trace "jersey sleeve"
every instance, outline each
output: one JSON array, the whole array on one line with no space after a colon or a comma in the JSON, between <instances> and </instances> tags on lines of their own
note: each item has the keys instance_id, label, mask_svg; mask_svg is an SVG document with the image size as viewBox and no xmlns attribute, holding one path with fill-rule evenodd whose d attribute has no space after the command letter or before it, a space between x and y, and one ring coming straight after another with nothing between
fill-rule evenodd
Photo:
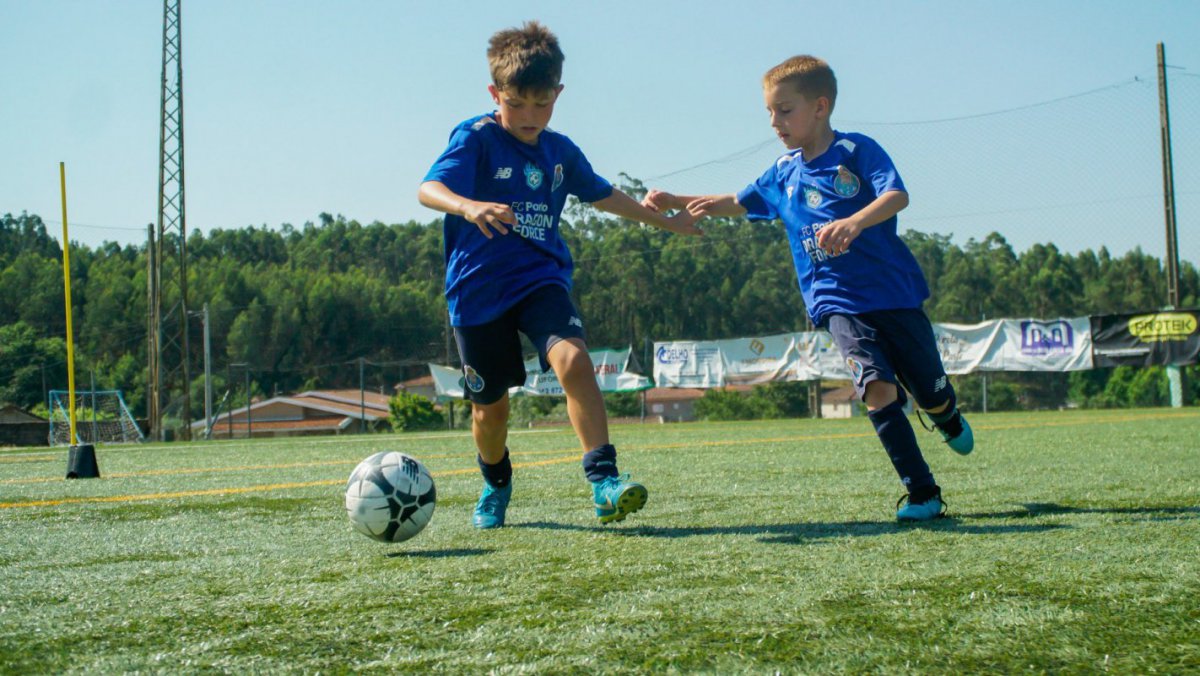
<instances>
[{"instance_id":1,"label":"jersey sleeve","mask_svg":"<svg viewBox=\"0 0 1200 676\"><path fill-rule=\"evenodd\" d=\"M477 134L469 127L459 127L452 132L448 145L432 166L423 181L437 181L442 183L455 193L469 197L473 191L476 173L483 153L483 145Z\"/></svg>"},{"instance_id":2,"label":"jersey sleeve","mask_svg":"<svg viewBox=\"0 0 1200 676\"><path fill-rule=\"evenodd\" d=\"M574 195L582 202L595 202L609 197L613 191L613 187L609 181L595 173L590 163L578 147L571 143L569 147L570 158L568 175L566 179L566 187L568 192Z\"/></svg>"},{"instance_id":3,"label":"jersey sleeve","mask_svg":"<svg viewBox=\"0 0 1200 676\"><path fill-rule=\"evenodd\" d=\"M857 146L854 153L855 157L855 163L861 176L870 182L877 196L889 191L895 191L906 192L904 184L890 157L879 144L872 139L864 138Z\"/></svg>"},{"instance_id":4,"label":"jersey sleeve","mask_svg":"<svg viewBox=\"0 0 1200 676\"><path fill-rule=\"evenodd\" d=\"M773 220L779 217L777 206L779 202L780 191L777 170L777 165L773 165L755 181L737 193L737 203L747 211L746 217L752 221Z\"/></svg>"}]
</instances>

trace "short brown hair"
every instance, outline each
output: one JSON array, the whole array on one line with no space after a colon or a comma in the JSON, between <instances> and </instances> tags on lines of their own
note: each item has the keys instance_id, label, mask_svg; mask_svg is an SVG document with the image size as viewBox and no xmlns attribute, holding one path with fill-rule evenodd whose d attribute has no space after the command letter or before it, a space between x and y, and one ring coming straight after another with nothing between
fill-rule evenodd
<instances>
[{"instance_id":1,"label":"short brown hair","mask_svg":"<svg viewBox=\"0 0 1200 676\"><path fill-rule=\"evenodd\" d=\"M828 63L821 59L810 55L799 55L788 59L767 71L763 78L763 86L777 86L785 82L790 84L801 94L808 98L814 99L823 96L828 99L832 111L837 95L837 84L835 75Z\"/></svg>"},{"instance_id":2,"label":"short brown hair","mask_svg":"<svg viewBox=\"0 0 1200 676\"><path fill-rule=\"evenodd\" d=\"M520 28L505 29L494 34L489 41L487 56L493 82L498 89L520 92L555 89L560 82L564 57L556 36L547 28L536 21L528 21Z\"/></svg>"}]
</instances>

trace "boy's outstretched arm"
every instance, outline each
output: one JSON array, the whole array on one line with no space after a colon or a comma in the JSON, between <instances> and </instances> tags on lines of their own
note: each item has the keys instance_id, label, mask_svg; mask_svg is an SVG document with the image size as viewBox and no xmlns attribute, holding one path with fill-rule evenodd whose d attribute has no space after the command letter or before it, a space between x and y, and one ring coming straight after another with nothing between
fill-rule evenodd
<instances>
[{"instance_id":1,"label":"boy's outstretched arm","mask_svg":"<svg viewBox=\"0 0 1200 676\"><path fill-rule=\"evenodd\" d=\"M419 202L425 207L446 213L459 216L475 224L486 238L492 239L492 229L503 235L509 234L505 224L514 225L516 220L510 206L498 203L474 201L459 195L439 181L426 181L421 184L418 194Z\"/></svg>"},{"instance_id":2,"label":"boy's outstretched arm","mask_svg":"<svg viewBox=\"0 0 1200 676\"><path fill-rule=\"evenodd\" d=\"M817 243L820 248L830 254L837 255L845 252L861 232L894 216L909 205L909 199L906 192L892 190L883 193L865 207L848 218L835 220L823 227L817 234Z\"/></svg>"},{"instance_id":3,"label":"boy's outstretched arm","mask_svg":"<svg viewBox=\"0 0 1200 676\"><path fill-rule=\"evenodd\" d=\"M701 211L683 210L673 216L667 216L638 202L621 190L614 188L610 196L592 203L598 209L627 219L643 222L678 234L693 235L703 235L702 231L693 224L705 214Z\"/></svg>"},{"instance_id":4,"label":"boy's outstretched arm","mask_svg":"<svg viewBox=\"0 0 1200 676\"><path fill-rule=\"evenodd\" d=\"M746 210L738 203L735 194L691 196L677 195L663 191L651 189L641 203L651 210L661 212L672 209L682 211L694 211L700 215L717 216L741 216L746 214Z\"/></svg>"}]
</instances>

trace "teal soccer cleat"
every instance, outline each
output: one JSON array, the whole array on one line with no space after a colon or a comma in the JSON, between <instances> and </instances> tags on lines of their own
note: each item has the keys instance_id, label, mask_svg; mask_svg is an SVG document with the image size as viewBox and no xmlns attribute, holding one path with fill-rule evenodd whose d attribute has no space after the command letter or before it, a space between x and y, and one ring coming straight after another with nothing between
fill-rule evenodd
<instances>
[{"instance_id":1,"label":"teal soccer cleat","mask_svg":"<svg viewBox=\"0 0 1200 676\"><path fill-rule=\"evenodd\" d=\"M974 439L972 429L960 411L956 409L951 417L941 423L934 421L932 415L927 413L925 415L929 416L933 427L942 437L945 443L955 452L961 455L967 455L971 453L974 447ZM926 423L923 414L918 410L918 418L927 431L932 428Z\"/></svg>"},{"instance_id":2,"label":"teal soccer cleat","mask_svg":"<svg viewBox=\"0 0 1200 676\"><path fill-rule=\"evenodd\" d=\"M483 529L492 529L504 526L506 510L511 497L512 487L511 482L503 488L496 488L485 481L483 490L473 512L473 523L476 528Z\"/></svg>"},{"instance_id":3,"label":"teal soccer cleat","mask_svg":"<svg viewBox=\"0 0 1200 676\"><path fill-rule=\"evenodd\" d=\"M955 452L961 455L967 455L972 452L974 445L974 441L972 429L965 418L957 410L954 415L961 427L961 431L955 436L953 436L939 425L935 425L947 445Z\"/></svg>"},{"instance_id":4,"label":"teal soccer cleat","mask_svg":"<svg viewBox=\"0 0 1200 676\"><path fill-rule=\"evenodd\" d=\"M940 489L939 491L920 503L911 502L909 495L902 496L897 503L897 520L903 522L913 522L928 521L945 516L947 505L941 498Z\"/></svg>"},{"instance_id":5,"label":"teal soccer cleat","mask_svg":"<svg viewBox=\"0 0 1200 676\"><path fill-rule=\"evenodd\" d=\"M597 516L602 523L618 522L624 520L626 516L639 510L646 504L648 497L648 491L644 486L638 483L629 481L629 475L625 474L618 477L609 477L592 483L595 508Z\"/></svg>"}]
</instances>

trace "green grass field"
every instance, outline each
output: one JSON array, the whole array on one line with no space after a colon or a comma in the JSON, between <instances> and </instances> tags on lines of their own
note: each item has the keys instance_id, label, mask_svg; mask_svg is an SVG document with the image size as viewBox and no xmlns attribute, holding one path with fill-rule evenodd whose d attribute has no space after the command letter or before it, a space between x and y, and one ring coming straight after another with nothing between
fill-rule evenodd
<instances>
[{"instance_id":1,"label":"green grass field","mask_svg":"<svg viewBox=\"0 0 1200 676\"><path fill-rule=\"evenodd\" d=\"M893 518L900 487L866 420L624 426L612 429L623 468L651 489L648 508L616 526L600 527L592 515L574 437L568 429L515 431L509 439L516 470L508 528L478 533L468 523L479 484L469 437L462 433L100 447L101 480L64 481L66 450L30 449L0 452L0 673L444 671L448 672L1049 672L1200 673L1200 411L1194 409L975 415L976 453L962 459L924 433L920 435L953 516L925 526L899 526ZM426 462L438 481L438 508L427 530L408 543L384 546L351 530L342 507L343 483L358 460L383 448L405 451Z\"/></svg>"}]
</instances>

